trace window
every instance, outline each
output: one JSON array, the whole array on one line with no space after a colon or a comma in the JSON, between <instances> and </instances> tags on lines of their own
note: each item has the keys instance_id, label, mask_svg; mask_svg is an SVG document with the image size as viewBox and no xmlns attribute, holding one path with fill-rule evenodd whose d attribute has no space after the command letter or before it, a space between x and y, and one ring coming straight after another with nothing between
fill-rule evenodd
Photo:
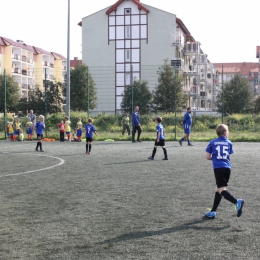
<instances>
[{"instance_id":1,"label":"window","mask_svg":"<svg viewBox=\"0 0 260 260\"><path fill-rule=\"evenodd\" d=\"M125 53L125 61L130 61L130 50L126 50Z\"/></svg>"},{"instance_id":2,"label":"window","mask_svg":"<svg viewBox=\"0 0 260 260\"><path fill-rule=\"evenodd\" d=\"M131 9L127 8L129 9L125 9L125 14L130 15L131 13Z\"/></svg>"},{"instance_id":3,"label":"window","mask_svg":"<svg viewBox=\"0 0 260 260\"><path fill-rule=\"evenodd\" d=\"M124 29L127 30L125 32L125 36L126 38L130 38L131 36L130 26L128 26Z\"/></svg>"}]
</instances>

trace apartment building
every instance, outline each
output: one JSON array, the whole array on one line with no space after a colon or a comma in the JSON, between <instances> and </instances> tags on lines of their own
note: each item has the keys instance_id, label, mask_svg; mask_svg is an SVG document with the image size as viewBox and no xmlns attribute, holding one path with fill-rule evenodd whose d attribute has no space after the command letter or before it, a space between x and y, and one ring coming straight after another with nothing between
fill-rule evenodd
<instances>
[{"instance_id":1,"label":"apartment building","mask_svg":"<svg viewBox=\"0 0 260 260\"><path fill-rule=\"evenodd\" d=\"M97 12L82 19L79 24L82 28L82 59L83 63L88 65L92 74L101 66L106 66L107 70L115 76L106 77L105 86L99 85L99 75L103 73L97 73L93 76L96 83L98 102L97 111L110 111L119 112L125 86L131 84L131 77L140 80L147 80L151 91L158 83L156 78L158 69L162 64L164 60L168 59L174 69L178 73L183 75L183 90L187 96L187 105L197 110L212 110L215 106L215 99L217 92L215 88L214 79L215 72L214 65L209 61L208 57L201 48L201 44L195 40L181 19L177 18L176 15L153 7L142 3L138 0L119 0L113 5Z\"/></svg>"},{"instance_id":2,"label":"apartment building","mask_svg":"<svg viewBox=\"0 0 260 260\"><path fill-rule=\"evenodd\" d=\"M218 81L220 87L222 84L222 77L223 79L223 83L229 82L234 76L235 74L239 73L245 78L249 81L248 82L252 88L255 97L259 95L260 95L259 76L259 65L260 63L248 62L240 62L242 63L214 63L215 68L218 74L219 74ZM223 64L223 74L222 71L222 64ZM259 56L259 51L258 54Z\"/></svg>"},{"instance_id":3,"label":"apartment building","mask_svg":"<svg viewBox=\"0 0 260 260\"><path fill-rule=\"evenodd\" d=\"M64 76L63 76L66 72L66 58L59 54L54 52L49 52L37 47L25 44L24 42L20 40L14 41L5 37L0 37L0 73L4 73L3 72L5 68L7 74L11 75L18 84L20 88L21 93L21 97L28 97L28 91L38 85L40 89L43 89L43 80L56 81L64 82Z\"/></svg>"}]
</instances>

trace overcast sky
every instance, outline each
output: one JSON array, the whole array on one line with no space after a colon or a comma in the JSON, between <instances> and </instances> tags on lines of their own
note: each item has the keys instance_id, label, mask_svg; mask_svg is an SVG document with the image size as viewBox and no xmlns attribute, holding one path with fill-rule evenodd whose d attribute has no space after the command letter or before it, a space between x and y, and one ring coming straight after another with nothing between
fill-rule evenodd
<instances>
[{"instance_id":1,"label":"overcast sky","mask_svg":"<svg viewBox=\"0 0 260 260\"><path fill-rule=\"evenodd\" d=\"M208 58L212 62L257 62L256 55L256 46L260 44L260 0L250 0L246 1L238 0L220 0L216 1L202 0L143 0L142 3L164 10L177 15L184 23L195 39L200 42L204 53L208 54ZM6 37L15 40L19 39L30 45L38 46L48 51L55 51L67 57L67 22L68 0L7 0L1 1L0 30L0 36ZM81 58L81 27L77 25L84 17L114 4L117 0L70 0L71 10L71 47L70 58L77 57Z\"/></svg>"}]
</instances>

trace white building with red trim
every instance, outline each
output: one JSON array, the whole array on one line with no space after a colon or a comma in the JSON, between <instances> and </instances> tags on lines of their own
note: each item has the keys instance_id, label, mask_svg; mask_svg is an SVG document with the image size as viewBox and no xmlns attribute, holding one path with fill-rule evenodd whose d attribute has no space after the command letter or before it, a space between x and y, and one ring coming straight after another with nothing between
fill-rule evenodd
<instances>
[{"instance_id":1,"label":"white building with red trim","mask_svg":"<svg viewBox=\"0 0 260 260\"><path fill-rule=\"evenodd\" d=\"M213 92L214 84L213 77L214 73L214 67L200 48L200 43L195 41L193 37L182 21L176 15L142 3L138 0L119 0L113 5L97 12L82 19L79 25L82 26L82 60L84 64L88 65L92 74L99 70L102 67L107 67L106 71L110 71L110 76L102 80L97 77L93 77L96 83L98 102L97 111L119 112L125 86L130 85L133 78L139 80L147 80L148 74L153 76L153 82L148 81L150 90L154 90L157 83L157 73L158 69L163 63L166 58L178 72L183 74L183 90L187 96L187 105L199 110L210 110L214 109L214 99L217 93Z\"/></svg>"}]
</instances>

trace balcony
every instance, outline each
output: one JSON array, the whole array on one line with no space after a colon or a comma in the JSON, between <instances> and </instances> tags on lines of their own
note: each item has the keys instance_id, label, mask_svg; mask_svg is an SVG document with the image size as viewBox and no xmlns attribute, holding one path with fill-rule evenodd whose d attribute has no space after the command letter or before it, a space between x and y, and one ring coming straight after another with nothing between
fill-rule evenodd
<instances>
[{"instance_id":1,"label":"balcony","mask_svg":"<svg viewBox=\"0 0 260 260\"><path fill-rule=\"evenodd\" d=\"M206 80L206 75L204 71L203 70L200 74L200 80L201 82L205 82Z\"/></svg>"},{"instance_id":2,"label":"balcony","mask_svg":"<svg viewBox=\"0 0 260 260\"><path fill-rule=\"evenodd\" d=\"M33 84L29 84L28 87L29 90L33 89Z\"/></svg>"},{"instance_id":3,"label":"balcony","mask_svg":"<svg viewBox=\"0 0 260 260\"><path fill-rule=\"evenodd\" d=\"M21 60L21 55L17 54L12 54L12 59L19 60Z\"/></svg>"},{"instance_id":4,"label":"balcony","mask_svg":"<svg viewBox=\"0 0 260 260\"><path fill-rule=\"evenodd\" d=\"M206 91L202 91L201 90L200 95L202 98L206 98L207 96L207 92Z\"/></svg>"},{"instance_id":5,"label":"balcony","mask_svg":"<svg viewBox=\"0 0 260 260\"><path fill-rule=\"evenodd\" d=\"M184 47L184 51L186 55L194 55L198 53L199 53L199 43L197 42L193 42L189 43L185 43Z\"/></svg>"},{"instance_id":6,"label":"balcony","mask_svg":"<svg viewBox=\"0 0 260 260\"><path fill-rule=\"evenodd\" d=\"M32 71L27 71L27 76L28 76L32 77L33 75Z\"/></svg>"},{"instance_id":7,"label":"balcony","mask_svg":"<svg viewBox=\"0 0 260 260\"><path fill-rule=\"evenodd\" d=\"M200 64L202 65L206 65L207 63L207 55L205 54L201 54L200 57Z\"/></svg>"},{"instance_id":8,"label":"balcony","mask_svg":"<svg viewBox=\"0 0 260 260\"><path fill-rule=\"evenodd\" d=\"M21 74L21 69L17 68L13 68L13 73Z\"/></svg>"},{"instance_id":9,"label":"balcony","mask_svg":"<svg viewBox=\"0 0 260 260\"><path fill-rule=\"evenodd\" d=\"M170 41L171 45L175 45L181 48L185 47L184 46L184 40L181 36L181 33L177 33L179 32L176 33L171 35Z\"/></svg>"},{"instance_id":10,"label":"balcony","mask_svg":"<svg viewBox=\"0 0 260 260\"><path fill-rule=\"evenodd\" d=\"M27 60L28 60L26 56L25 57L23 54L22 59L23 62L27 62Z\"/></svg>"},{"instance_id":11,"label":"balcony","mask_svg":"<svg viewBox=\"0 0 260 260\"><path fill-rule=\"evenodd\" d=\"M173 67L175 69L179 70L183 70L184 68L184 60L180 58L172 60L171 61L171 67Z\"/></svg>"},{"instance_id":12,"label":"balcony","mask_svg":"<svg viewBox=\"0 0 260 260\"><path fill-rule=\"evenodd\" d=\"M27 70L22 70L22 75L27 75Z\"/></svg>"},{"instance_id":13,"label":"balcony","mask_svg":"<svg viewBox=\"0 0 260 260\"><path fill-rule=\"evenodd\" d=\"M184 75L192 77L193 76L197 76L197 71L195 66L193 65L185 65L184 70Z\"/></svg>"},{"instance_id":14,"label":"balcony","mask_svg":"<svg viewBox=\"0 0 260 260\"><path fill-rule=\"evenodd\" d=\"M50 63L50 67L53 68L54 68L54 64L52 63Z\"/></svg>"},{"instance_id":15,"label":"balcony","mask_svg":"<svg viewBox=\"0 0 260 260\"><path fill-rule=\"evenodd\" d=\"M48 66L49 68L50 64L50 63L46 61L43 61L43 66Z\"/></svg>"},{"instance_id":16,"label":"balcony","mask_svg":"<svg viewBox=\"0 0 260 260\"><path fill-rule=\"evenodd\" d=\"M28 85L26 84L22 84L22 88L23 90L27 90L28 89Z\"/></svg>"},{"instance_id":17,"label":"balcony","mask_svg":"<svg viewBox=\"0 0 260 260\"><path fill-rule=\"evenodd\" d=\"M33 59L29 58L28 58L27 62L29 63L33 63Z\"/></svg>"}]
</instances>

